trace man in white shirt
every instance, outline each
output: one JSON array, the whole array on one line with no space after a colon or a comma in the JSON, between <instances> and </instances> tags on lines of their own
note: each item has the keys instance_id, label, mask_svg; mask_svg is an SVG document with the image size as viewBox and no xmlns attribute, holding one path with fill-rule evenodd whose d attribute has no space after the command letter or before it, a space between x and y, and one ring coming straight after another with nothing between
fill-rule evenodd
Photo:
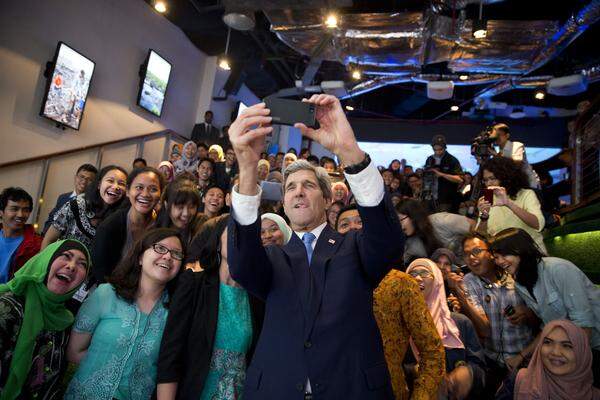
<instances>
[{"instance_id":1,"label":"man in white shirt","mask_svg":"<svg viewBox=\"0 0 600 400\"><path fill-rule=\"evenodd\" d=\"M230 127L230 139L238 160L240 181L232 190L232 215L228 228L228 260L231 276L247 290L266 302L266 312L262 331L246 377L244 396L247 400L308 399L312 398L357 400L394 399L379 331L372 310L372 292L402 253L404 237L391 203L384 193L383 180L368 155L360 149L338 99L329 95L314 95L307 101L316 105L320 129L315 130L296 123L303 135L319 143L338 156L346 167L345 174L357 201L364 229L341 235L328 226L326 219L326 207L331 200L331 187L326 171L300 159L286 168L283 185L285 212L295 233L287 244L281 247L261 245L258 212L261 192L257 182L257 164L265 145L265 136L272 131L270 112L263 103L247 108Z\"/></svg>"},{"instance_id":2,"label":"man in white shirt","mask_svg":"<svg viewBox=\"0 0 600 400\"><path fill-rule=\"evenodd\" d=\"M500 123L495 125L492 129L491 137L496 139L496 143L499 147L498 155L503 157L510 158L521 165L529 180L530 187L534 189L539 189L540 185L539 178L529 163L527 159L524 143L518 142L514 142L510 140L510 130L507 124Z\"/></svg>"}]
</instances>

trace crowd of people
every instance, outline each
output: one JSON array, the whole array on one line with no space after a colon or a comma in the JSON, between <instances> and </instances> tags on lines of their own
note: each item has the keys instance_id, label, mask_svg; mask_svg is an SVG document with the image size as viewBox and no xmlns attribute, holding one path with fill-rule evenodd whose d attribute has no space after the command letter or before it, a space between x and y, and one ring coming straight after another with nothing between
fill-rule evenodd
<instances>
[{"instance_id":1,"label":"crowd of people","mask_svg":"<svg viewBox=\"0 0 600 400\"><path fill-rule=\"evenodd\" d=\"M510 127L498 123L492 132L500 149L478 159L481 168L475 176L463 171L459 160L448 153L445 138L437 134L432 141L432 155L416 170L400 158L380 168L361 150L337 98L318 94L307 100L318 107L319 130L296 124L306 138L319 143L337 157L315 157L308 148L273 154L265 153L265 137L272 131L270 112L263 103L248 108L221 134L212 124L212 112L193 133L193 139L154 168L136 158L131 172L115 164L98 169L86 163L75 172L73 191L61 195L39 235L27 222L34 206L31 195L19 187L4 188L0 197L0 400L11 399L263 399L600 399L600 290L570 261L549 255L541 234L555 210L546 207L538 176L527 162L524 145L510 140Z\"/></svg>"}]
</instances>

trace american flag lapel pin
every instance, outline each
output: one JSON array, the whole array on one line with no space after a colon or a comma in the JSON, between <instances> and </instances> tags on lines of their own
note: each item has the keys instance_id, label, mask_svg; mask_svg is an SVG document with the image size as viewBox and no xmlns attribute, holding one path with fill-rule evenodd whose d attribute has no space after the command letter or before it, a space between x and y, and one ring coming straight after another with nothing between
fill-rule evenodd
<instances>
[{"instance_id":1,"label":"american flag lapel pin","mask_svg":"<svg viewBox=\"0 0 600 400\"><path fill-rule=\"evenodd\" d=\"M331 244L335 244L335 240L334 239L330 239L327 241Z\"/></svg>"}]
</instances>

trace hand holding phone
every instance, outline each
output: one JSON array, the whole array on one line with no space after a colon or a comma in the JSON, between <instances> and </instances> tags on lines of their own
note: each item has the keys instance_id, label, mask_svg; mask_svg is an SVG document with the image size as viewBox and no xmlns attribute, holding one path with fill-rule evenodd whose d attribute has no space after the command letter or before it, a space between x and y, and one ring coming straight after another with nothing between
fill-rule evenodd
<instances>
[{"instance_id":1,"label":"hand holding phone","mask_svg":"<svg viewBox=\"0 0 600 400\"><path fill-rule=\"evenodd\" d=\"M491 204L492 206L494 203L494 189L492 188L488 188L484 189L484 200Z\"/></svg>"}]
</instances>

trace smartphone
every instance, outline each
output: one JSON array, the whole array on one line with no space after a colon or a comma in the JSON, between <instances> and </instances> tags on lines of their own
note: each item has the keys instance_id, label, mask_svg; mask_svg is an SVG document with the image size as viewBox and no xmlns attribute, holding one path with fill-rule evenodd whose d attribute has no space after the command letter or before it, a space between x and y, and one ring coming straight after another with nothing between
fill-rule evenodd
<instances>
[{"instance_id":1,"label":"smartphone","mask_svg":"<svg viewBox=\"0 0 600 400\"><path fill-rule=\"evenodd\" d=\"M484 190L484 200L488 202L493 205L493 201L494 191L495 190L487 188L485 189Z\"/></svg>"},{"instance_id":2,"label":"smartphone","mask_svg":"<svg viewBox=\"0 0 600 400\"><path fill-rule=\"evenodd\" d=\"M296 100L285 99L273 97L266 97L264 101L267 107L271 111L270 115L272 119L273 124L293 126L296 123L302 123L308 127L314 128L318 128L318 123L316 120L316 105L309 103Z\"/></svg>"}]
</instances>

